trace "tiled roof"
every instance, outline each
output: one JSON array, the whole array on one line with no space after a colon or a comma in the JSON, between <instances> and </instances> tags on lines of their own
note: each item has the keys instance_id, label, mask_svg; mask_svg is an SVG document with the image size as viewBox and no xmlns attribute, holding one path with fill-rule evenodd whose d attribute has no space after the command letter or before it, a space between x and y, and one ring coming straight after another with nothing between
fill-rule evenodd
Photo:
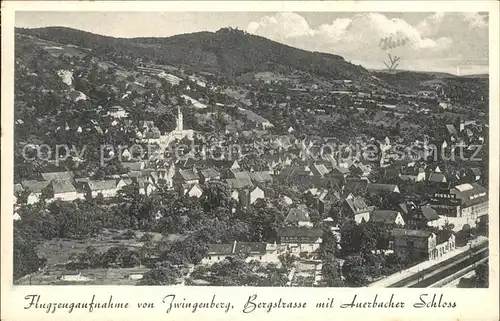
<instances>
[{"instance_id":1,"label":"tiled roof","mask_svg":"<svg viewBox=\"0 0 500 321\"><path fill-rule=\"evenodd\" d=\"M386 224L394 223L399 213L398 211L386 210L375 210L371 213L370 217L370 221L377 222L388 223Z\"/></svg>"},{"instance_id":2,"label":"tiled roof","mask_svg":"<svg viewBox=\"0 0 500 321\"><path fill-rule=\"evenodd\" d=\"M144 163L142 162L122 162L122 166L125 168L129 169L132 171L139 171L143 169L144 165Z\"/></svg>"},{"instance_id":3,"label":"tiled roof","mask_svg":"<svg viewBox=\"0 0 500 321\"><path fill-rule=\"evenodd\" d=\"M235 170L231 170L234 176L234 178L238 179L251 180L251 178L248 172L246 171Z\"/></svg>"},{"instance_id":4,"label":"tiled roof","mask_svg":"<svg viewBox=\"0 0 500 321\"><path fill-rule=\"evenodd\" d=\"M260 183L268 182L272 181L272 178L268 172L264 171L259 171L261 172L250 172L249 174L252 181Z\"/></svg>"},{"instance_id":5,"label":"tiled roof","mask_svg":"<svg viewBox=\"0 0 500 321\"><path fill-rule=\"evenodd\" d=\"M374 183L370 183L368 184L367 185L367 190L374 191L384 191L391 192L398 188L398 186L394 184L382 184Z\"/></svg>"},{"instance_id":6,"label":"tiled roof","mask_svg":"<svg viewBox=\"0 0 500 321\"><path fill-rule=\"evenodd\" d=\"M199 178L198 174L196 173L192 170L184 170L180 169L179 172L179 173L181 176L185 181L198 180Z\"/></svg>"},{"instance_id":7,"label":"tiled roof","mask_svg":"<svg viewBox=\"0 0 500 321\"><path fill-rule=\"evenodd\" d=\"M22 187L34 193L39 193L46 187L50 184L50 181L41 181L31 180L27 180L21 182Z\"/></svg>"},{"instance_id":8,"label":"tiled roof","mask_svg":"<svg viewBox=\"0 0 500 321\"><path fill-rule=\"evenodd\" d=\"M392 231L392 235L395 237L411 237L428 238L432 233L431 231L427 230L416 230L412 229L394 228Z\"/></svg>"},{"instance_id":9,"label":"tiled roof","mask_svg":"<svg viewBox=\"0 0 500 321\"><path fill-rule=\"evenodd\" d=\"M438 220L439 218L439 216L436 211L432 208L428 206L422 206L421 209L422 213L427 220L429 221Z\"/></svg>"},{"instance_id":10,"label":"tiled roof","mask_svg":"<svg viewBox=\"0 0 500 321\"><path fill-rule=\"evenodd\" d=\"M234 248L234 254L243 253L256 253L265 254L266 252L266 243L258 242L237 242Z\"/></svg>"},{"instance_id":11,"label":"tiled roof","mask_svg":"<svg viewBox=\"0 0 500 321\"><path fill-rule=\"evenodd\" d=\"M434 182L438 182L443 183L447 182L446 176L445 175L441 173L434 172L432 173L431 173L428 179L429 181Z\"/></svg>"},{"instance_id":12,"label":"tiled roof","mask_svg":"<svg viewBox=\"0 0 500 321\"><path fill-rule=\"evenodd\" d=\"M233 244L209 244L208 254L216 254L225 255L232 254L233 250Z\"/></svg>"},{"instance_id":13,"label":"tiled roof","mask_svg":"<svg viewBox=\"0 0 500 321\"><path fill-rule=\"evenodd\" d=\"M103 180L99 181L91 181L88 183L89 187L92 191L106 190L115 189L117 185L117 184L116 180Z\"/></svg>"},{"instance_id":14,"label":"tiled roof","mask_svg":"<svg viewBox=\"0 0 500 321\"><path fill-rule=\"evenodd\" d=\"M77 190L76 189L69 180L53 180L51 183L54 194L71 192L75 192Z\"/></svg>"},{"instance_id":15,"label":"tiled roof","mask_svg":"<svg viewBox=\"0 0 500 321\"><path fill-rule=\"evenodd\" d=\"M226 179L226 181L231 188L235 189L239 189L253 186L253 183L248 179Z\"/></svg>"},{"instance_id":16,"label":"tiled roof","mask_svg":"<svg viewBox=\"0 0 500 321\"><path fill-rule=\"evenodd\" d=\"M18 193L24 191L24 190L21 184L14 184L14 193Z\"/></svg>"},{"instance_id":17,"label":"tiled roof","mask_svg":"<svg viewBox=\"0 0 500 321\"><path fill-rule=\"evenodd\" d=\"M373 210L373 206L368 206L365 201L364 198L360 197L353 197L355 198L346 199L346 201L348 205L355 214Z\"/></svg>"},{"instance_id":18,"label":"tiled roof","mask_svg":"<svg viewBox=\"0 0 500 321\"><path fill-rule=\"evenodd\" d=\"M213 179L218 178L222 175L219 172L212 167L201 170L201 174L206 178L210 178Z\"/></svg>"},{"instance_id":19,"label":"tiled roof","mask_svg":"<svg viewBox=\"0 0 500 321\"><path fill-rule=\"evenodd\" d=\"M67 171L65 172L51 172L43 173L41 174L44 180L48 181L57 180L55 179L59 180L72 179L73 177L73 173L71 172Z\"/></svg>"},{"instance_id":20,"label":"tiled roof","mask_svg":"<svg viewBox=\"0 0 500 321\"><path fill-rule=\"evenodd\" d=\"M451 193L456 195L456 197L462 200L462 204L466 206L466 207L486 202L488 201L488 190L482 186L477 183L473 183L469 184L464 184L456 186L450 190Z\"/></svg>"},{"instance_id":21,"label":"tiled roof","mask_svg":"<svg viewBox=\"0 0 500 321\"><path fill-rule=\"evenodd\" d=\"M278 229L278 235L281 236L286 236L291 237L289 236L306 237L322 237L323 233L323 230L319 228L296 227L281 227L279 228Z\"/></svg>"}]
</instances>

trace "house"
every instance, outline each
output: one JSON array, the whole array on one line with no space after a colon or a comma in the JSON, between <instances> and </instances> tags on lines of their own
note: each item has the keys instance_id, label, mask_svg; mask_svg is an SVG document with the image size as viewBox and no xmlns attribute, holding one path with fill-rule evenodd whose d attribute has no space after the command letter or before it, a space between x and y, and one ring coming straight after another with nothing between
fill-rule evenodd
<instances>
[{"instance_id":1,"label":"house","mask_svg":"<svg viewBox=\"0 0 500 321\"><path fill-rule=\"evenodd\" d=\"M405 224L402 214L398 211L386 210L375 210L371 213L370 217L370 221L390 225L395 225L404 226Z\"/></svg>"},{"instance_id":2,"label":"house","mask_svg":"<svg viewBox=\"0 0 500 321\"><path fill-rule=\"evenodd\" d=\"M430 206L426 204L424 205L417 205L414 201L409 201L398 205L402 208L402 211L404 213L404 218L406 225L420 228L424 228L430 226L438 226L439 223L440 225L439 216L436 211Z\"/></svg>"},{"instance_id":3,"label":"house","mask_svg":"<svg viewBox=\"0 0 500 321\"><path fill-rule=\"evenodd\" d=\"M51 172L43 173L41 174L43 179L43 180L47 181L58 180L72 180L74 176L72 172L68 171L64 171L66 172Z\"/></svg>"},{"instance_id":4,"label":"house","mask_svg":"<svg viewBox=\"0 0 500 321\"><path fill-rule=\"evenodd\" d=\"M311 253L319 249L322 242L323 231L319 228L297 227L281 227L277 229L278 235L278 243L287 246L291 253L298 256L301 252Z\"/></svg>"},{"instance_id":5,"label":"house","mask_svg":"<svg viewBox=\"0 0 500 321\"><path fill-rule=\"evenodd\" d=\"M449 188L448 191L437 191L430 196L428 200L428 204L440 215L451 217L461 217L461 201L458 197L457 199L456 194L451 194Z\"/></svg>"},{"instance_id":6,"label":"house","mask_svg":"<svg viewBox=\"0 0 500 321\"><path fill-rule=\"evenodd\" d=\"M296 207L290 209L285 219L285 223L287 224L291 224L296 225L300 227L312 227L313 225L311 221L309 216L309 212L305 204L301 204Z\"/></svg>"},{"instance_id":7,"label":"house","mask_svg":"<svg viewBox=\"0 0 500 321\"><path fill-rule=\"evenodd\" d=\"M50 187L53 194L53 199L57 199L65 201L72 201L78 199L84 199L84 194L78 192L70 180L66 179L55 179L50 182Z\"/></svg>"},{"instance_id":8,"label":"house","mask_svg":"<svg viewBox=\"0 0 500 321\"><path fill-rule=\"evenodd\" d=\"M473 181L479 181L481 178L481 170L478 168L470 168L467 172L467 174L466 174L469 179Z\"/></svg>"},{"instance_id":9,"label":"house","mask_svg":"<svg viewBox=\"0 0 500 321\"><path fill-rule=\"evenodd\" d=\"M207 256L201 260L201 264L211 264L225 260L227 258L233 258L239 256L243 257L247 263L252 260L265 261L267 252L266 249L268 244L257 242L242 242L234 241L233 243L225 244L209 244Z\"/></svg>"},{"instance_id":10,"label":"house","mask_svg":"<svg viewBox=\"0 0 500 321\"><path fill-rule=\"evenodd\" d=\"M195 185L190 186L188 190L186 191L185 195L187 195L189 197L193 197L200 198L203 194L203 189L197 184L193 184Z\"/></svg>"},{"instance_id":11,"label":"house","mask_svg":"<svg viewBox=\"0 0 500 321\"><path fill-rule=\"evenodd\" d=\"M371 171L371 167L364 164L360 162L355 162L351 164L348 169L350 173L358 177L366 177L370 175Z\"/></svg>"},{"instance_id":12,"label":"house","mask_svg":"<svg viewBox=\"0 0 500 321\"><path fill-rule=\"evenodd\" d=\"M309 168L315 176L325 177L330 171L325 165L326 164L321 164L315 163L311 165L310 164Z\"/></svg>"},{"instance_id":13,"label":"house","mask_svg":"<svg viewBox=\"0 0 500 321\"><path fill-rule=\"evenodd\" d=\"M47 188L47 187L50 183L50 181L43 181L29 180L25 180L20 182L24 190L29 191L28 200L28 204L32 204L37 203L40 198L42 194L42 191Z\"/></svg>"},{"instance_id":14,"label":"house","mask_svg":"<svg viewBox=\"0 0 500 321\"><path fill-rule=\"evenodd\" d=\"M274 181L269 173L270 172L262 171L258 171L256 172L250 172L249 175L252 182L257 184L258 183L266 183Z\"/></svg>"},{"instance_id":15,"label":"house","mask_svg":"<svg viewBox=\"0 0 500 321\"><path fill-rule=\"evenodd\" d=\"M358 224L364 221L367 222L370 218L370 213L374 210L374 206L368 206L364 198L360 197L353 197L351 198L346 198L344 202L344 210L346 214L345 216L353 218Z\"/></svg>"},{"instance_id":16,"label":"house","mask_svg":"<svg viewBox=\"0 0 500 321\"><path fill-rule=\"evenodd\" d=\"M246 206L252 205L259 199L265 199L265 194L263 190L261 188L257 187L253 187L252 189L246 189L242 190L239 194L239 198L240 204L244 207L248 207Z\"/></svg>"},{"instance_id":17,"label":"house","mask_svg":"<svg viewBox=\"0 0 500 321\"><path fill-rule=\"evenodd\" d=\"M81 272L66 271L60 276L60 280L64 281L73 282L83 282L91 280L87 277L81 274Z\"/></svg>"},{"instance_id":18,"label":"house","mask_svg":"<svg viewBox=\"0 0 500 321\"><path fill-rule=\"evenodd\" d=\"M397 185L393 184L386 184L372 183L368 183L367 186L367 191L374 193L400 193L399 187Z\"/></svg>"},{"instance_id":19,"label":"house","mask_svg":"<svg viewBox=\"0 0 500 321\"><path fill-rule=\"evenodd\" d=\"M253 184L251 180L249 179L226 179L226 183L229 185L232 190L236 190L253 187Z\"/></svg>"},{"instance_id":20,"label":"house","mask_svg":"<svg viewBox=\"0 0 500 321\"><path fill-rule=\"evenodd\" d=\"M450 136L455 136L457 135L457 131L454 125L452 124L446 124L446 128Z\"/></svg>"},{"instance_id":21,"label":"house","mask_svg":"<svg viewBox=\"0 0 500 321\"><path fill-rule=\"evenodd\" d=\"M430 173L428 180L429 182L438 183L445 183L448 181L446 177L443 173L434 171L435 172Z\"/></svg>"},{"instance_id":22,"label":"house","mask_svg":"<svg viewBox=\"0 0 500 321\"><path fill-rule=\"evenodd\" d=\"M453 187L449 192L457 196L455 197L461 201L460 217L463 217L474 221L480 216L488 214L488 190L477 183L466 183Z\"/></svg>"},{"instance_id":23,"label":"house","mask_svg":"<svg viewBox=\"0 0 500 321\"><path fill-rule=\"evenodd\" d=\"M329 176L336 179L345 178L350 174L350 172L348 168L341 166L335 166L329 174Z\"/></svg>"},{"instance_id":24,"label":"house","mask_svg":"<svg viewBox=\"0 0 500 321\"><path fill-rule=\"evenodd\" d=\"M331 207L334 202L340 200L340 193L332 189L322 189L312 188L307 191L304 195L307 205L317 210L321 214L328 213Z\"/></svg>"},{"instance_id":25,"label":"house","mask_svg":"<svg viewBox=\"0 0 500 321\"><path fill-rule=\"evenodd\" d=\"M30 193L27 196L27 200L26 204L30 205L38 203L40 200L40 198L41 194L37 194L32 192L28 192Z\"/></svg>"},{"instance_id":26,"label":"house","mask_svg":"<svg viewBox=\"0 0 500 321\"><path fill-rule=\"evenodd\" d=\"M140 195L151 195L156 189L156 187L150 182L142 178L134 178L133 181L135 181L137 183Z\"/></svg>"},{"instance_id":27,"label":"house","mask_svg":"<svg viewBox=\"0 0 500 321\"><path fill-rule=\"evenodd\" d=\"M123 162L121 163L122 165L125 169L129 169L131 171L141 171L144 169L145 165L145 163L141 161L142 162Z\"/></svg>"},{"instance_id":28,"label":"house","mask_svg":"<svg viewBox=\"0 0 500 321\"><path fill-rule=\"evenodd\" d=\"M112 179L113 180L89 181L86 185L86 189L87 197L92 198L96 198L100 193L105 198L115 197L120 189L126 185L125 181Z\"/></svg>"},{"instance_id":29,"label":"house","mask_svg":"<svg viewBox=\"0 0 500 321\"><path fill-rule=\"evenodd\" d=\"M394 251L408 256L416 261L433 259L437 259L449 251L453 250L455 247L455 238L452 232L446 231L440 232L438 236L429 230L419 230L400 228L395 228L392 232L393 242L392 246Z\"/></svg>"},{"instance_id":30,"label":"house","mask_svg":"<svg viewBox=\"0 0 500 321\"><path fill-rule=\"evenodd\" d=\"M190 185L199 184L199 177L197 171L198 170L192 169L179 169L174 176L173 179L175 185Z\"/></svg>"},{"instance_id":31,"label":"house","mask_svg":"<svg viewBox=\"0 0 500 321\"><path fill-rule=\"evenodd\" d=\"M409 167L401 168L399 175L399 177L403 180L407 180L411 181L416 182L424 181L426 177L425 169L420 167L418 168L411 166L413 167Z\"/></svg>"},{"instance_id":32,"label":"house","mask_svg":"<svg viewBox=\"0 0 500 321\"><path fill-rule=\"evenodd\" d=\"M21 220L21 216L16 212L14 212L13 215L13 220L16 221Z\"/></svg>"},{"instance_id":33,"label":"house","mask_svg":"<svg viewBox=\"0 0 500 321\"><path fill-rule=\"evenodd\" d=\"M119 106L114 106L110 108L111 109L107 112L107 116L114 118L120 119L121 118L126 118L128 117L128 113L123 107Z\"/></svg>"},{"instance_id":34,"label":"house","mask_svg":"<svg viewBox=\"0 0 500 321\"><path fill-rule=\"evenodd\" d=\"M221 175L215 168L211 167L200 170L200 176L199 174L201 184L204 184L209 181L214 180L219 180L221 179Z\"/></svg>"},{"instance_id":35,"label":"house","mask_svg":"<svg viewBox=\"0 0 500 321\"><path fill-rule=\"evenodd\" d=\"M285 195L281 195L280 197L279 195L279 203L284 206L287 207L292 205L293 204L293 200L289 197Z\"/></svg>"}]
</instances>

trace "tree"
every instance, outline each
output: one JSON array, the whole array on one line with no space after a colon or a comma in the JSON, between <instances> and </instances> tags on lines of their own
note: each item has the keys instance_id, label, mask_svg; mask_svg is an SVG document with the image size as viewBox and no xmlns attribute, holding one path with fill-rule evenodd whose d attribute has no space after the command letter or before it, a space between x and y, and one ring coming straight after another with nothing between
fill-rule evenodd
<instances>
[{"instance_id":1,"label":"tree","mask_svg":"<svg viewBox=\"0 0 500 321\"><path fill-rule=\"evenodd\" d=\"M140 256L138 252L129 250L126 246L122 245L120 246L116 246L109 249L102 255L101 262L104 267L132 267L138 265L140 262Z\"/></svg>"},{"instance_id":2,"label":"tree","mask_svg":"<svg viewBox=\"0 0 500 321\"><path fill-rule=\"evenodd\" d=\"M359 227L354 220L350 219L345 219L341 225L340 229L341 237L341 241L340 243L342 252L345 254L355 253L359 253L361 248L361 231Z\"/></svg>"},{"instance_id":3,"label":"tree","mask_svg":"<svg viewBox=\"0 0 500 321\"><path fill-rule=\"evenodd\" d=\"M42 267L42 261L36 252L34 244L28 239L24 238L14 228L13 255L13 274L14 281L25 275L38 271L38 269Z\"/></svg>"},{"instance_id":4,"label":"tree","mask_svg":"<svg viewBox=\"0 0 500 321\"><path fill-rule=\"evenodd\" d=\"M202 201L205 211L209 211L215 208L220 207L228 207L231 202L231 197L230 190L228 185L220 181L209 181L206 185Z\"/></svg>"},{"instance_id":5,"label":"tree","mask_svg":"<svg viewBox=\"0 0 500 321\"><path fill-rule=\"evenodd\" d=\"M160 265L156 266L152 269L144 274L142 279L139 281L138 285L166 285L177 284L182 276L182 274L180 270L169 262L165 261Z\"/></svg>"},{"instance_id":6,"label":"tree","mask_svg":"<svg viewBox=\"0 0 500 321\"><path fill-rule=\"evenodd\" d=\"M486 263L482 263L477 266L475 270L476 276L476 287L485 288L487 288L489 284L489 265Z\"/></svg>"},{"instance_id":7,"label":"tree","mask_svg":"<svg viewBox=\"0 0 500 321\"><path fill-rule=\"evenodd\" d=\"M364 286L368 284L368 275L364 260L360 255L352 255L347 257L342 267L342 273L344 276L347 284L355 287L359 287Z\"/></svg>"}]
</instances>

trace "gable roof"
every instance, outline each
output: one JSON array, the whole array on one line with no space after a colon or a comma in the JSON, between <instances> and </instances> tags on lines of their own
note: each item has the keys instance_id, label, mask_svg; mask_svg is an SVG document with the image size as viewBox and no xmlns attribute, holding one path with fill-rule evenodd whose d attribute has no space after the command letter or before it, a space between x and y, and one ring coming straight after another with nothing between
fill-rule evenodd
<instances>
[{"instance_id":1,"label":"gable roof","mask_svg":"<svg viewBox=\"0 0 500 321\"><path fill-rule=\"evenodd\" d=\"M143 169L144 167L144 162L122 162L122 166L125 168L129 169L132 171L139 171Z\"/></svg>"},{"instance_id":2,"label":"gable roof","mask_svg":"<svg viewBox=\"0 0 500 321\"><path fill-rule=\"evenodd\" d=\"M435 210L429 206L422 206L421 209L422 213L427 220L430 221L438 220L439 218L439 216Z\"/></svg>"},{"instance_id":3,"label":"gable roof","mask_svg":"<svg viewBox=\"0 0 500 321\"><path fill-rule=\"evenodd\" d=\"M21 184L24 188L34 193L41 193L43 189L49 185L50 183L50 181L44 181L28 180L24 180L26 181L22 181Z\"/></svg>"},{"instance_id":4,"label":"gable roof","mask_svg":"<svg viewBox=\"0 0 500 321\"><path fill-rule=\"evenodd\" d=\"M392 192L397 189L398 190L399 190L398 186L394 184L388 184L372 183L368 183L366 187L368 191L373 191L380 192L378 191Z\"/></svg>"},{"instance_id":5,"label":"gable roof","mask_svg":"<svg viewBox=\"0 0 500 321\"><path fill-rule=\"evenodd\" d=\"M272 181L272 177L271 176L268 172L264 171L260 171L258 172L250 172L249 175L252 181L260 183L268 182Z\"/></svg>"},{"instance_id":6,"label":"gable roof","mask_svg":"<svg viewBox=\"0 0 500 321\"><path fill-rule=\"evenodd\" d=\"M452 135L456 135L457 133L457 132L453 124L446 124L446 127L449 133L450 134Z\"/></svg>"},{"instance_id":7,"label":"gable roof","mask_svg":"<svg viewBox=\"0 0 500 321\"><path fill-rule=\"evenodd\" d=\"M428 181L434 182L438 182L443 183L447 182L446 176L443 174L439 172L434 172L432 173L431 173L428 179Z\"/></svg>"},{"instance_id":8,"label":"gable roof","mask_svg":"<svg viewBox=\"0 0 500 321\"><path fill-rule=\"evenodd\" d=\"M323 233L323 230L319 228L296 227L281 227L277 229L279 237L283 236L288 237L292 236L303 237L322 237Z\"/></svg>"},{"instance_id":9,"label":"gable roof","mask_svg":"<svg viewBox=\"0 0 500 321\"><path fill-rule=\"evenodd\" d=\"M14 184L14 193L18 193L24 191L24 189L21 184L17 183L18 184Z\"/></svg>"},{"instance_id":10,"label":"gable roof","mask_svg":"<svg viewBox=\"0 0 500 321\"><path fill-rule=\"evenodd\" d=\"M235 179L251 180L251 178L249 172L245 171L241 171L237 169L232 169L231 171L233 174Z\"/></svg>"},{"instance_id":11,"label":"gable roof","mask_svg":"<svg viewBox=\"0 0 500 321\"><path fill-rule=\"evenodd\" d=\"M352 212L356 214L359 213L363 213L367 211L371 211L375 208L372 206L368 206L366 203L365 199L361 197L354 197L345 200L348 205L352 211Z\"/></svg>"},{"instance_id":12,"label":"gable roof","mask_svg":"<svg viewBox=\"0 0 500 321\"><path fill-rule=\"evenodd\" d=\"M486 202L488 201L488 190L482 186L477 183L473 183L469 184L464 184L458 185L451 189L449 192L456 195L456 197L462 200L462 204L466 206L466 207Z\"/></svg>"},{"instance_id":13,"label":"gable roof","mask_svg":"<svg viewBox=\"0 0 500 321\"><path fill-rule=\"evenodd\" d=\"M212 167L208 167L210 168L206 168L202 170L201 169L201 174L202 174L204 178L210 178L212 179L219 178L221 174L214 168Z\"/></svg>"},{"instance_id":14,"label":"gable roof","mask_svg":"<svg viewBox=\"0 0 500 321\"><path fill-rule=\"evenodd\" d=\"M233 251L234 254L243 253L254 253L265 254L266 252L266 248L267 244L266 243L258 242L236 242Z\"/></svg>"},{"instance_id":15,"label":"gable roof","mask_svg":"<svg viewBox=\"0 0 500 321\"><path fill-rule=\"evenodd\" d=\"M239 189L248 187L252 187L253 185L252 181L249 179L226 179L227 184L233 189Z\"/></svg>"},{"instance_id":16,"label":"gable roof","mask_svg":"<svg viewBox=\"0 0 500 321\"><path fill-rule=\"evenodd\" d=\"M394 228L392 231L392 235L395 237L409 237L428 238L433 234L431 231L427 230L418 230L410 229L398 228Z\"/></svg>"},{"instance_id":17,"label":"gable roof","mask_svg":"<svg viewBox=\"0 0 500 321\"><path fill-rule=\"evenodd\" d=\"M193 171L194 170L186 169L179 169L178 173L185 181L198 180L199 178L198 174Z\"/></svg>"},{"instance_id":18,"label":"gable roof","mask_svg":"<svg viewBox=\"0 0 500 321\"><path fill-rule=\"evenodd\" d=\"M75 192L76 192L76 189L69 180L53 180L51 183L52 189L54 194L62 193Z\"/></svg>"},{"instance_id":19,"label":"gable roof","mask_svg":"<svg viewBox=\"0 0 500 321\"><path fill-rule=\"evenodd\" d=\"M395 223L397 217L400 213L398 211L386 210L375 210L371 213L370 217L370 221L377 222L379 222L389 224Z\"/></svg>"},{"instance_id":20,"label":"gable roof","mask_svg":"<svg viewBox=\"0 0 500 321\"><path fill-rule=\"evenodd\" d=\"M64 171L66 172L51 172L43 173L41 174L44 180L49 181L55 180L59 180L72 179L73 177L73 173L69 171Z\"/></svg>"},{"instance_id":21,"label":"gable roof","mask_svg":"<svg viewBox=\"0 0 500 321\"><path fill-rule=\"evenodd\" d=\"M208 247L208 254L217 255L225 255L232 254L233 250L233 244L209 244Z\"/></svg>"},{"instance_id":22,"label":"gable roof","mask_svg":"<svg viewBox=\"0 0 500 321\"><path fill-rule=\"evenodd\" d=\"M117 187L117 183L116 180L103 180L99 181L89 181L88 184L89 188L93 191L106 190L114 189Z\"/></svg>"}]
</instances>

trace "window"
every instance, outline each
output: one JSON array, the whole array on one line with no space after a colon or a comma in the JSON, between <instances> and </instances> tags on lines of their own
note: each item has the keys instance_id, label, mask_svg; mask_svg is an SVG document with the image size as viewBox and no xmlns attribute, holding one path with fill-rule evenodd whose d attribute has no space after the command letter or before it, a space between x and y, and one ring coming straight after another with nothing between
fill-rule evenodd
<instances>
[{"instance_id":1,"label":"window","mask_svg":"<svg viewBox=\"0 0 500 321\"><path fill-rule=\"evenodd\" d=\"M213 259L211 258L213 257L209 256L209 260Z\"/></svg>"},{"instance_id":2,"label":"window","mask_svg":"<svg viewBox=\"0 0 500 321\"><path fill-rule=\"evenodd\" d=\"M262 256L259 256L259 259L262 260Z\"/></svg>"},{"instance_id":3,"label":"window","mask_svg":"<svg viewBox=\"0 0 500 321\"><path fill-rule=\"evenodd\" d=\"M218 255L217 260L220 260L220 257Z\"/></svg>"}]
</instances>

